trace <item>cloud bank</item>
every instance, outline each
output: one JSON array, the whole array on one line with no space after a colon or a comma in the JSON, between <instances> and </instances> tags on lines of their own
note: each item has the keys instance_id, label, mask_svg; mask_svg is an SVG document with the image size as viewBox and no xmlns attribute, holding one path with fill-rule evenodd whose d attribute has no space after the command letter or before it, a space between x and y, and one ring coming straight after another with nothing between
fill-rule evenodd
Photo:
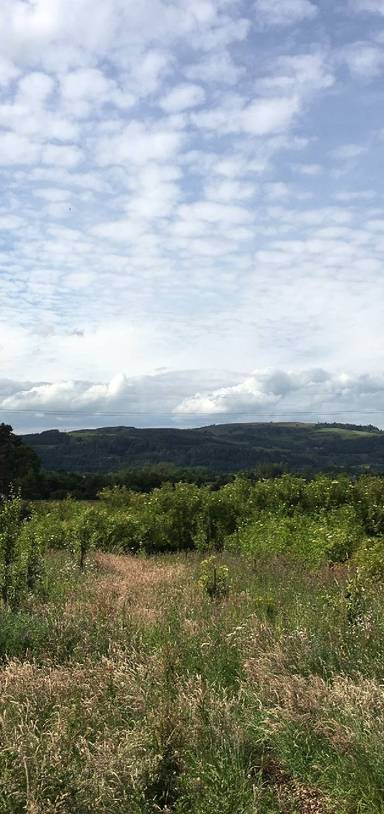
<instances>
[{"instance_id":1,"label":"cloud bank","mask_svg":"<svg viewBox=\"0 0 384 814\"><path fill-rule=\"evenodd\" d=\"M272 420L327 421L384 425L384 375L332 373L323 369L291 371L265 369L255 371L247 375L229 372L219 375L215 372L186 371L177 373L162 372L155 375L129 378L120 373L107 383L98 383L70 380L53 383L19 383L8 380L0 381L2 413L12 424L15 420L24 431L38 430L48 425L68 429L108 425L171 426L183 427L230 421L268 421ZM372 410L372 398L377 406Z\"/></svg>"}]
</instances>

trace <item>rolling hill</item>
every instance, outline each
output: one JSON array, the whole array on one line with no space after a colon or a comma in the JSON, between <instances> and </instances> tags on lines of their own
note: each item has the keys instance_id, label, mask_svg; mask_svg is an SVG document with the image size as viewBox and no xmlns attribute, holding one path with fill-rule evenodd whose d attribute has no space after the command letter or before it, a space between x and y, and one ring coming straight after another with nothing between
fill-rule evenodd
<instances>
[{"instance_id":1,"label":"rolling hill","mask_svg":"<svg viewBox=\"0 0 384 814\"><path fill-rule=\"evenodd\" d=\"M384 432L375 427L337 424L269 423L239 423L216 425L192 429L139 429L132 427L109 427L68 432L52 430L22 436L23 441L37 453L45 470L60 470L83 473L107 472L162 463L167 463L182 467L203 467L214 472L232 472L276 465L285 470L300 472L311 471L384 472Z\"/></svg>"}]
</instances>

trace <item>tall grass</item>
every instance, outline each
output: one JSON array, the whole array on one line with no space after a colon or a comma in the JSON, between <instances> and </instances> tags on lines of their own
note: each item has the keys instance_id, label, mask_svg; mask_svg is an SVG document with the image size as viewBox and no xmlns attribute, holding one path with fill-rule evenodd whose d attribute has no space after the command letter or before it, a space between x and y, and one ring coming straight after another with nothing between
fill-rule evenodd
<instances>
[{"instance_id":1,"label":"tall grass","mask_svg":"<svg viewBox=\"0 0 384 814\"><path fill-rule=\"evenodd\" d=\"M383 672L384 596L380 586L367 593L363 615L355 624L349 620L347 592L351 576L345 567L298 570L292 561L279 557L257 563L225 554L216 556L217 567L228 569L229 593L210 597L201 578L200 555L143 558L98 554L84 574L75 565L62 590L34 600L30 608L8 613L17 629L8 634L5 663L0 674L2 713L0 724L0 812L64 814L173 812L177 814L233 814L323 812L342 814L384 812L382 784L384 716ZM30 634L27 650L19 646L22 629ZM52 562L51 585L56 569Z\"/></svg>"},{"instance_id":2,"label":"tall grass","mask_svg":"<svg viewBox=\"0 0 384 814\"><path fill-rule=\"evenodd\" d=\"M242 477L215 492L189 484L167 485L145 496L115 489L91 507L70 501L26 509L17 497L0 507L0 814L156 814L309 814L384 814L383 770L384 766L384 488L382 479L318 478L310 482L290 476L254 484Z\"/></svg>"}]
</instances>

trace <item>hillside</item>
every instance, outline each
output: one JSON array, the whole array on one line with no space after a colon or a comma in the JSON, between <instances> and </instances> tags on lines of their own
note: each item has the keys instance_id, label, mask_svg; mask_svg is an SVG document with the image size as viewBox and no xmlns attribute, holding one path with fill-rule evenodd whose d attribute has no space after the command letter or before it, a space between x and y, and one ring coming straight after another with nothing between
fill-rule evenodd
<instances>
[{"instance_id":1,"label":"hillside","mask_svg":"<svg viewBox=\"0 0 384 814\"><path fill-rule=\"evenodd\" d=\"M215 425L194 429L137 429L133 427L110 427L69 432L54 430L22 436L23 440L36 452L46 470L62 470L76 472L110 472L126 468L142 467L149 464L168 463L182 467L203 467L216 472L229 472L277 465L289 471L333 471L342 469L351 472L371 471L384 473L384 432L372 426L365 427L338 424L246 423Z\"/></svg>"}]
</instances>

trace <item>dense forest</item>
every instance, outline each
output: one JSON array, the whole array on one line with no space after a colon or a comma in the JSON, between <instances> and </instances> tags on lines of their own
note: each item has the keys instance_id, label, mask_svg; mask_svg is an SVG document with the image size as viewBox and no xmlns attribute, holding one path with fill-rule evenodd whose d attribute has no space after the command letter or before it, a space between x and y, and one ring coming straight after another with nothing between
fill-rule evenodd
<instances>
[{"instance_id":1,"label":"dense forest","mask_svg":"<svg viewBox=\"0 0 384 814\"><path fill-rule=\"evenodd\" d=\"M226 473L258 469L263 474L289 472L307 473L344 471L357 474L366 471L378 473L384 472L384 432L371 426L332 424L264 423L215 425L194 429L137 429L133 427L117 427L66 432L52 430L23 436L23 441L39 456L44 470L83 473L106 473L157 465L166 464L181 468L202 468L213 473Z\"/></svg>"}]
</instances>

